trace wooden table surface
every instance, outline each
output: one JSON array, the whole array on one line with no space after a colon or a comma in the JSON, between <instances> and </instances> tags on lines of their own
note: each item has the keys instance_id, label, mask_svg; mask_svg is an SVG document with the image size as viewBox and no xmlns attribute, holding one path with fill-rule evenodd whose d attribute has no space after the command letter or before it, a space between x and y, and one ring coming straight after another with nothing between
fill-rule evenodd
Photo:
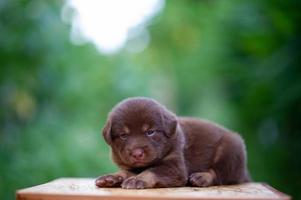
<instances>
[{"instance_id":1,"label":"wooden table surface","mask_svg":"<svg viewBox=\"0 0 301 200\"><path fill-rule=\"evenodd\" d=\"M24 189L18 190L16 196L18 200L75 200L94 200L98 199L103 200L111 200L115 199L126 200L137 200L148 199L161 200L165 199L172 200L170 199L183 200L194 200L198 199L202 200L206 199L210 200L221 199L225 199L248 200L253 199L270 200L274 199L289 200L289 196L284 194L265 184L261 183L250 183L238 185L226 186L216 186L205 188L188 187L170 188L150 189L134 190L130 190L118 188L97 188L94 184L95 179L83 178L61 178L50 182L40 185Z\"/></svg>"}]
</instances>

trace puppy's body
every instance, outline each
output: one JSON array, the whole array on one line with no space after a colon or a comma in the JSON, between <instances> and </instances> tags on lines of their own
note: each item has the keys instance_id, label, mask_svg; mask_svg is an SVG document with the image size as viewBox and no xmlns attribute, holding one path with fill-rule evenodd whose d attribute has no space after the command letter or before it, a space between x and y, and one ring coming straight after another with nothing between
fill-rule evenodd
<instances>
[{"instance_id":1,"label":"puppy's body","mask_svg":"<svg viewBox=\"0 0 301 200\"><path fill-rule=\"evenodd\" d=\"M211 122L204 120L189 118L179 118L179 122L185 136L186 141L184 150L184 154L187 170L190 175L197 172L206 172L212 170L216 179L213 181L212 185L231 184L246 182L250 180L246 166L246 156L244 143L242 139L239 135Z\"/></svg>"},{"instance_id":2,"label":"puppy's body","mask_svg":"<svg viewBox=\"0 0 301 200\"><path fill-rule=\"evenodd\" d=\"M249 181L248 171L246 167L246 156L244 143L239 135L208 121L191 118L177 117L171 112L154 100L146 98L130 98L119 103L112 111L104 128L103 133L105 140L111 147L113 160L122 170L114 174L99 177L96 181L96 185L100 187L114 187L121 186L124 188L137 188L172 187L189 185L202 187L214 185L243 183Z\"/></svg>"}]
</instances>

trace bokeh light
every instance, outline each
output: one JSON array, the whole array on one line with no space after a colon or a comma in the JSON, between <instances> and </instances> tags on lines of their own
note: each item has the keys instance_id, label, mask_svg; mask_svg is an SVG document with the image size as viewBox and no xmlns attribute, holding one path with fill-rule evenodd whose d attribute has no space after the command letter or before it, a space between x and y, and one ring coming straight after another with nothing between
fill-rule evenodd
<instances>
[{"instance_id":1,"label":"bokeh light","mask_svg":"<svg viewBox=\"0 0 301 200\"><path fill-rule=\"evenodd\" d=\"M149 22L151 18L163 8L164 4L164 0L126 0L128 1L112 0L109 1L105 0L68 0L64 6L62 13L63 20L72 24L71 35L71 39L74 44L81 44L88 41L94 43L99 51L109 54L114 53L121 49L129 38L131 33L135 32L134 37L138 37L140 38L139 42L140 44L138 48L134 47L136 51L142 51L148 42L148 34L146 28L147 22ZM139 28L139 32L134 30ZM73 12L69 10L73 8Z\"/></svg>"}]
</instances>

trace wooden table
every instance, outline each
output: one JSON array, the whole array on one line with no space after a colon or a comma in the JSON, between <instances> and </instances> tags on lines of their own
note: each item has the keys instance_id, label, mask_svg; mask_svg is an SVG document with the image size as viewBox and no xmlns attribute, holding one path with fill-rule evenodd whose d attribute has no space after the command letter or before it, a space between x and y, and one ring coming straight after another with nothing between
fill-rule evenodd
<instances>
[{"instance_id":1,"label":"wooden table","mask_svg":"<svg viewBox=\"0 0 301 200\"><path fill-rule=\"evenodd\" d=\"M17 200L80 200L97 200L95 199L104 200L140 200L144 199L151 200L149 199L158 200L170 200L174 199L179 200L194 200L198 199L203 200L205 199L210 200L224 199L249 200L253 199L256 200L290 200L289 196L282 193L263 183L250 183L238 185L226 186L217 186L205 188L188 187L170 188L150 189L134 190L130 190L118 188L97 188L94 184L95 179L83 178L61 178L44 184L20 190L17 191Z\"/></svg>"}]
</instances>

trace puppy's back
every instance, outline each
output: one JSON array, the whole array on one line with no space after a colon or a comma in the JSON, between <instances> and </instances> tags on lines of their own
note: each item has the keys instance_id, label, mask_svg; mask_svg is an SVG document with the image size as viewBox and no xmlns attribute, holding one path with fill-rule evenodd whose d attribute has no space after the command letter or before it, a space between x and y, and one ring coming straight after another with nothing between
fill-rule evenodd
<instances>
[{"instance_id":1,"label":"puppy's back","mask_svg":"<svg viewBox=\"0 0 301 200\"><path fill-rule=\"evenodd\" d=\"M195 142L198 147L203 146L203 145L208 146L205 144L212 144L218 142L224 134L231 134L231 131L219 125L214 123L207 120L200 119L188 117L179 117L179 123L184 133L185 137L187 141L187 145L194 145Z\"/></svg>"}]
</instances>

